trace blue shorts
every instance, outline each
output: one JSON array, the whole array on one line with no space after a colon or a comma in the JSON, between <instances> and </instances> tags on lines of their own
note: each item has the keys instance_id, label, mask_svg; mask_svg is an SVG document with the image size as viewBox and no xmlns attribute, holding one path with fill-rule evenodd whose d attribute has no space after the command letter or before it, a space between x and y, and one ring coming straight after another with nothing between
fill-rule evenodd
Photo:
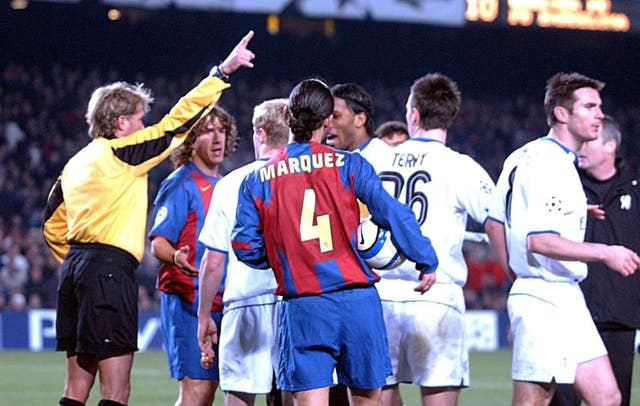
<instances>
[{"instance_id":1,"label":"blue shorts","mask_svg":"<svg viewBox=\"0 0 640 406\"><path fill-rule=\"evenodd\" d=\"M283 390L296 392L314 389L333 385L333 370L337 372L338 382L352 388L361 389L376 389L385 385L386 377L392 374L386 333L379 296L375 287L349 289L311 296L305 296L283 300L280 315L279 346L280 358L277 375L278 387Z\"/></svg>"},{"instance_id":2,"label":"blue shorts","mask_svg":"<svg viewBox=\"0 0 640 406\"><path fill-rule=\"evenodd\" d=\"M210 380L219 381L218 358L218 346L214 344L214 351L215 355L214 364L211 369L204 369L200 363L201 353L197 338L197 330L198 322L196 305L192 305L182 299L177 295L161 292L161 307L160 312L163 340L168 361L170 377L180 380L186 376L193 379ZM219 330L222 314L221 312L212 312L211 315Z\"/></svg>"}]
</instances>

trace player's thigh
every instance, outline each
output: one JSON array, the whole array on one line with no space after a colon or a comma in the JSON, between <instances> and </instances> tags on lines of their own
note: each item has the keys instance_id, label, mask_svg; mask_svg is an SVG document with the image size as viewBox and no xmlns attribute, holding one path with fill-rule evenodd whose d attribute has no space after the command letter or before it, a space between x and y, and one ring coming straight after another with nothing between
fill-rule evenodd
<instances>
[{"instance_id":1,"label":"player's thigh","mask_svg":"<svg viewBox=\"0 0 640 406\"><path fill-rule=\"evenodd\" d=\"M559 307L547 301L528 295L518 294L509 296L508 306L513 342L512 378L517 381L548 383L554 380L559 383L573 383L575 375L576 361L573 348L571 347L573 334L571 324Z\"/></svg>"},{"instance_id":2,"label":"player's thigh","mask_svg":"<svg viewBox=\"0 0 640 406\"><path fill-rule=\"evenodd\" d=\"M213 366L207 369L203 368L200 362L201 353L197 338L197 329L198 321L195 306L184 300L178 295L161 292L161 323L163 331L163 338L169 366L170 376L176 379L181 379L187 376L193 379L210 380L218 381L218 344L212 345L215 354ZM221 312L212 312L211 316L220 331Z\"/></svg>"},{"instance_id":3,"label":"player's thigh","mask_svg":"<svg viewBox=\"0 0 640 406\"><path fill-rule=\"evenodd\" d=\"M126 354L137 351L138 319L137 294L137 284L135 278L135 271L137 264L130 254L112 247L106 248L100 246L83 249L84 261L74 269L74 285L75 295L78 301L78 337L77 352L97 355L104 358Z\"/></svg>"},{"instance_id":4,"label":"player's thigh","mask_svg":"<svg viewBox=\"0 0 640 406\"><path fill-rule=\"evenodd\" d=\"M383 302L386 327L388 335L391 360L394 374L387 378L387 385L402 382L411 382L425 387L464 386L468 385L468 353L466 347L464 328L464 315L459 309L440 303L421 301L417 302Z\"/></svg>"},{"instance_id":5,"label":"player's thigh","mask_svg":"<svg viewBox=\"0 0 640 406\"><path fill-rule=\"evenodd\" d=\"M274 368L273 359L273 354L276 350L274 322L276 304L275 304L258 305L235 308L228 310L222 318L219 340L220 385L222 390L255 394L270 393Z\"/></svg>"},{"instance_id":6,"label":"player's thigh","mask_svg":"<svg viewBox=\"0 0 640 406\"><path fill-rule=\"evenodd\" d=\"M595 405L606 404L610 401L616 403L613 399L618 399L617 403L619 403L620 395L610 362L606 355L578 364L576 372L576 379L574 385L576 390L587 403Z\"/></svg>"},{"instance_id":7,"label":"player's thigh","mask_svg":"<svg viewBox=\"0 0 640 406\"><path fill-rule=\"evenodd\" d=\"M512 404L515 406L523 406L548 404L552 398L557 386L555 383L539 383L513 380L513 400Z\"/></svg>"},{"instance_id":8,"label":"player's thigh","mask_svg":"<svg viewBox=\"0 0 640 406\"><path fill-rule=\"evenodd\" d=\"M218 384L218 382L214 380L193 379L186 376L179 381L180 390L182 402L183 405L200 405L207 406L212 404Z\"/></svg>"},{"instance_id":9,"label":"player's thigh","mask_svg":"<svg viewBox=\"0 0 640 406\"><path fill-rule=\"evenodd\" d=\"M391 366L388 354L388 345L381 305L377 290L373 287L364 287L334 292L342 315L340 324L341 326L339 339L340 351L336 370L339 382L351 388L364 389L377 389L385 385L386 377L391 373Z\"/></svg>"},{"instance_id":10,"label":"player's thigh","mask_svg":"<svg viewBox=\"0 0 640 406\"><path fill-rule=\"evenodd\" d=\"M278 346L279 358L277 376L278 387L284 390L294 392L309 391L330 386L334 383L333 374L340 351L340 336L342 312L342 304L339 300L335 300L336 292L325 294L292 298L282 301L279 315L280 323L278 338Z\"/></svg>"}]
</instances>

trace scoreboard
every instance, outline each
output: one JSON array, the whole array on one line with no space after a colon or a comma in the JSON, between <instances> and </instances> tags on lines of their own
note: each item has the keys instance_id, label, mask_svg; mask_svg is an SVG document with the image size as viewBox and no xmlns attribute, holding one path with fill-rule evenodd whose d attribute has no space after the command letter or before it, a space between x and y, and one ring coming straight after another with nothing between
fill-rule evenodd
<instances>
[{"instance_id":1,"label":"scoreboard","mask_svg":"<svg viewBox=\"0 0 640 406\"><path fill-rule=\"evenodd\" d=\"M619 32L640 32L640 0L466 0L467 4L465 18L468 25L477 24L481 25L492 24L516 26Z\"/></svg>"}]
</instances>

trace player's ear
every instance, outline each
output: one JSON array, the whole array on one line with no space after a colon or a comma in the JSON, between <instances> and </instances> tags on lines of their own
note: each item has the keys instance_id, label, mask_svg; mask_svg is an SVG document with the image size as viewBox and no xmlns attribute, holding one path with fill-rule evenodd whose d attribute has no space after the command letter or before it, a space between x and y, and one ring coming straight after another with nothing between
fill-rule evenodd
<instances>
[{"instance_id":1,"label":"player's ear","mask_svg":"<svg viewBox=\"0 0 640 406\"><path fill-rule=\"evenodd\" d=\"M268 135L267 135L266 131L262 128L258 128L256 132L257 138L259 144L264 144L266 141Z\"/></svg>"},{"instance_id":2,"label":"player's ear","mask_svg":"<svg viewBox=\"0 0 640 406\"><path fill-rule=\"evenodd\" d=\"M356 128L357 127L362 127L365 125L367 118L366 114L365 112L362 112L355 114L354 119Z\"/></svg>"},{"instance_id":3,"label":"player's ear","mask_svg":"<svg viewBox=\"0 0 640 406\"><path fill-rule=\"evenodd\" d=\"M124 130L127 118L125 115L119 115L116 119L116 126L117 130L121 131Z\"/></svg>"},{"instance_id":4,"label":"player's ear","mask_svg":"<svg viewBox=\"0 0 640 406\"><path fill-rule=\"evenodd\" d=\"M617 145L615 140L611 139L604 143L604 150L609 154L614 154L616 153Z\"/></svg>"},{"instance_id":5,"label":"player's ear","mask_svg":"<svg viewBox=\"0 0 640 406\"><path fill-rule=\"evenodd\" d=\"M417 125L420 121L420 112L414 107L412 107L409 113L409 123L415 125Z\"/></svg>"},{"instance_id":6,"label":"player's ear","mask_svg":"<svg viewBox=\"0 0 640 406\"><path fill-rule=\"evenodd\" d=\"M559 123L567 123L570 112L564 107L562 106L555 106L553 110L553 113L556 119Z\"/></svg>"}]
</instances>

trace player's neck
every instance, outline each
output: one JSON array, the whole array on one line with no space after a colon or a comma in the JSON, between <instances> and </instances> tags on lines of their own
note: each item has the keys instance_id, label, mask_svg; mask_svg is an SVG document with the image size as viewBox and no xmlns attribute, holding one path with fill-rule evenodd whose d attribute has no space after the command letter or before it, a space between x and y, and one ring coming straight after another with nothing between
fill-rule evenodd
<instances>
[{"instance_id":1,"label":"player's neck","mask_svg":"<svg viewBox=\"0 0 640 406\"><path fill-rule=\"evenodd\" d=\"M447 134L446 130L440 128L425 130L427 129L418 128L411 138L416 138L429 139L439 141L446 145Z\"/></svg>"},{"instance_id":2,"label":"player's neck","mask_svg":"<svg viewBox=\"0 0 640 406\"><path fill-rule=\"evenodd\" d=\"M566 128L559 126L555 126L550 130L549 136L554 139L563 146L568 149L575 154L579 150L582 145L582 142L576 139Z\"/></svg>"},{"instance_id":3,"label":"player's neck","mask_svg":"<svg viewBox=\"0 0 640 406\"><path fill-rule=\"evenodd\" d=\"M263 148L261 148L258 154L258 159L268 159L272 158L275 154L280 148L281 147L270 147L266 146Z\"/></svg>"},{"instance_id":4,"label":"player's neck","mask_svg":"<svg viewBox=\"0 0 640 406\"><path fill-rule=\"evenodd\" d=\"M209 165L205 164L202 160L196 159L192 159L192 163L205 175L213 178L218 177L219 169L219 164L215 164Z\"/></svg>"}]
</instances>

